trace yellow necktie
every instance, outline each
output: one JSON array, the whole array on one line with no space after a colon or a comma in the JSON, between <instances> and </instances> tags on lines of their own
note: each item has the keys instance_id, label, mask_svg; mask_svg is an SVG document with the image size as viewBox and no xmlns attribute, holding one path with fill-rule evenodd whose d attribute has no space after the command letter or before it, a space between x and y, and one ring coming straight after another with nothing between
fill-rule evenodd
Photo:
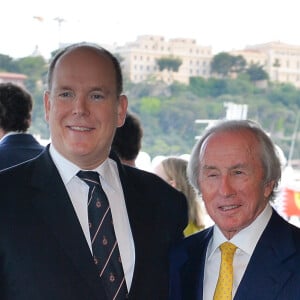
<instances>
[{"instance_id":1,"label":"yellow necktie","mask_svg":"<svg viewBox=\"0 0 300 300\"><path fill-rule=\"evenodd\" d=\"M234 254L237 248L235 245L229 242L226 242L220 245L221 255L221 264L220 269L219 276L213 299L216 300L231 300L232 298L233 273L233 260Z\"/></svg>"}]
</instances>

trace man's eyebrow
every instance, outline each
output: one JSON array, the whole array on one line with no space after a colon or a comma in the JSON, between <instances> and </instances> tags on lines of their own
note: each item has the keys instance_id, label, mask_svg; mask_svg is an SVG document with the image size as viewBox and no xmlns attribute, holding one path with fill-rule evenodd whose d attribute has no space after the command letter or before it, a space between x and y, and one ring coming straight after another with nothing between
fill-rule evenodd
<instances>
[{"instance_id":1,"label":"man's eyebrow","mask_svg":"<svg viewBox=\"0 0 300 300\"><path fill-rule=\"evenodd\" d=\"M240 163L236 164L227 168L230 170L235 169L245 169L247 166L247 164L243 163ZM204 164L206 165L201 166L201 169L205 170L209 170L218 169L218 167L214 165L208 165Z\"/></svg>"},{"instance_id":2,"label":"man's eyebrow","mask_svg":"<svg viewBox=\"0 0 300 300\"><path fill-rule=\"evenodd\" d=\"M204 165L200 168L202 169L207 170L217 169L217 167L213 165Z\"/></svg>"},{"instance_id":3,"label":"man's eyebrow","mask_svg":"<svg viewBox=\"0 0 300 300\"><path fill-rule=\"evenodd\" d=\"M106 89L104 86L100 86L96 85L98 86L92 86L88 89L93 90L95 90L102 91Z\"/></svg>"},{"instance_id":4,"label":"man's eyebrow","mask_svg":"<svg viewBox=\"0 0 300 300\"><path fill-rule=\"evenodd\" d=\"M228 169L243 169L247 167L248 166L244 163L239 163L237 164L232 166Z\"/></svg>"},{"instance_id":5,"label":"man's eyebrow","mask_svg":"<svg viewBox=\"0 0 300 300\"><path fill-rule=\"evenodd\" d=\"M56 91L59 91L72 90L72 88L68 86L62 86L58 87L56 87L52 90Z\"/></svg>"}]
</instances>

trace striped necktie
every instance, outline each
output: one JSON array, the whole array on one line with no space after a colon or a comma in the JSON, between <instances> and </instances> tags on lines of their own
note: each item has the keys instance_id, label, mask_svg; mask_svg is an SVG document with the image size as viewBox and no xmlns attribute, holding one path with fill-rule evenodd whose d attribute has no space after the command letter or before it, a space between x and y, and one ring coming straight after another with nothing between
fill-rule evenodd
<instances>
[{"instance_id":1,"label":"striped necktie","mask_svg":"<svg viewBox=\"0 0 300 300\"><path fill-rule=\"evenodd\" d=\"M77 176L89 186L88 207L88 213L90 233L94 261L99 273L99 276L104 284L105 290L109 300L123 300L127 298L127 289L120 254L114 230L111 212L108 200L99 180L99 173L92 171L79 171Z\"/></svg>"},{"instance_id":2,"label":"striped necktie","mask_svg":"<svg viewBox=\"0 0 300 300\"><path fill-rule=\"evenodd\" d=\"M226 242L220 245L221 255L221 262L218 281L217 280L217 285L215 291L213 300L231 300L232 298L233 273L233 260L234 254L237 248L235 245L229 242Z\"/></svg>"}]
</instances>

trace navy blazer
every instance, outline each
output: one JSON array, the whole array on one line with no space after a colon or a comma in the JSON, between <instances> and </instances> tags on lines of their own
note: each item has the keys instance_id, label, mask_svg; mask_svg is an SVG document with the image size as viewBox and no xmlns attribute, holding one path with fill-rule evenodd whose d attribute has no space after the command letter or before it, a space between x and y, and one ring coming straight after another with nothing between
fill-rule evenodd
<instances>
[{"instance_id":1,"label":"navy blazer","mask_svg":"<svg viewBox=\"0 0 300 300\"><path fill-rule=\"evenodd\" d=\"M236 293L234 300L300 300L300 229L288 223L273 210L272 216L257 244ZM203 300L203 281L205 260L208 243L213 233L212 227L187 238L172 250L170 269L170 300Z\"/></svg>"},{"instance_id":2,"label":"navy blazer","mask_svg":"<svg viewBox=\"0 0 300 300\"><path fill-rule=\"evenodd\" d=\"M103 287L97 273L89 248L77 217L62 180L51 158L48 149L38 157L15 167L0 172L1 195L0 204L0 300L106 300ZM187 204L184 196L155 175L133 168L121 165L118 159L114 157L117 162L135 246L135 265L132 283L129 293L129 299L140 300L167 299L168 295L169 270L168 257L170 248L177 240L182 238L182 233L187 223Z\"/></svg>"},{"instance_id":3,"label":"navy blazer","mask_svg":"<svg viewBox=\"0 0 300 300\"><path fill-rule=\"evenodd\" d=\"M24 133L15 134L9 135L3 138L3 139L0 143L0 170L7 168L33 158L40 154L45 148L30 134Z\"/></svg>"}]
</instances>

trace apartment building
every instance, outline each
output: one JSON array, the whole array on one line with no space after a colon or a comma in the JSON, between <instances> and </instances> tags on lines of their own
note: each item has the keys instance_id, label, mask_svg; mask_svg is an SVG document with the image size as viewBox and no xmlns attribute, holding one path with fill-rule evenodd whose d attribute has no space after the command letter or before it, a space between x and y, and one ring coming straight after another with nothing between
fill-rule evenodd
<instances>
[{"instance_id":1,"label":"apartment building","mask_svg":"<svg viewBox=\"0 0 300 300\"><path fill-rule=\"evenodd\" d=\"M114 52L122 57L121 63L124 75L128 77L131 81L136 83L144 81L161 80L169 84L175 81L186 84L189 84L189 78L193 76L200 76L208 79L211 75L210 70L210 64L213 57L211 46L202 46L197 44L195 39L181 38L166 40L163 36L149 35L143 35L137 37L136 41L127 43L114 49ZM268 74L271 81L276 81L284 83L291 83L300 89L300 46L286 44L278 41L247 46L241 50L236 50L227 52L232 55L242 55L249 65L253 63L261 65ZM169 70L164 70L160 71L156 60L165 57L179 58L182 62L177 72Z\"/></svg>"},{"instance_id":2,"label":"apartment building","mask_svg":"<svg viewBox=\"0 0 300 300\"><path fill-rule=\"evenodd\" d=\"M180 38L167 40L161 36L144 35L138 37L136 41L128 43L121 47L116 47L115 52L123 58L121 63L124 75L128 77L131 81L136 83L148 80L162 80L167 83L170 84L176 81L187 84L188 84L190 76L200 76L206 78L210 77L210 63L213 56L211 47L197 45L196 40L192 39ZM169 70L164 70L160 71L156 60L165 57L179 58L182 62L177 72Z\"/></svg>"},{"instance_id":3,"label":"apartment building","mask_svg":"<svg viewBox=\"0 0 300 300\"><path fill-rule=\"evenodd\" d=\"M229 52L230 55L240 56L239 55L243 56L246 61L248 66L252 64L257 64L261 66L264 66L265 71L266 69L268 58L267 54L263 52L261 52L255 49L245 49L243 50L234 50Z\"/></svg>"},{"instance_id":4,"label":"apartment building","mask_svg":"<svg viewBox=\"0 0 300 300\"><path fill-rule=\"evenodd\" d=\"M300 88L300 46L286 44L278 41L266 43L248 46L243 50L229 52L233 55L242 55L246 59L247 63L257 63L264 66L264 70L268 73L271 81L276 81L284 83L291 83Z\"/></svg>"}]
</instances>

